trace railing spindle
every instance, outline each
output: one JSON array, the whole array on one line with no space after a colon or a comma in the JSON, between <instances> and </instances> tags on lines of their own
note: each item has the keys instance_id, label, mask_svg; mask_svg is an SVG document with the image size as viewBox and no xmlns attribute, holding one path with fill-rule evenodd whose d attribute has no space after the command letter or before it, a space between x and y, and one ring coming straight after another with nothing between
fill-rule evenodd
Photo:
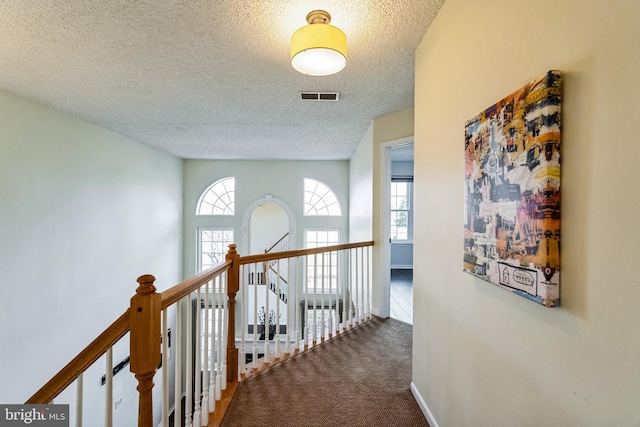
<instances>
[{"instance_id":1,"label":"railing spindle","mask_svg":"<svg viewBox=\"0 0 640 427\"><path fill-rule=\"evenodd\" d=\"M174 334L175 372L174 395L174 424L181 423L182 421L182 381L182 304L189 298L187 297L180 300L176 303L176 325Z\"/></svg>"},{"instance_id":2,"label":"railing spindle","mask_svg":"<svg viewBox=\"0 0 640 427\"><path fill-rule=\"evenodd\" d=\"M193 423L194 427L200 427L201 423L201 383L202 379L201 364L202 355L201 350L202 337L201 332L201 316L202 312L201 297L201 288L196 289L195 324L195 349L194 351L195 355L194 372L195 376L194 399L194 406Z\"/></svg>"},{"instance_id":3,"label":"railing spindle","mask_svg":"<svg viewBox=\"0 0 640 427\"><path fill-rule=\"evenodd\" d=\"M281 301L280 297L281 293L280 286L280 260L276 260L276 283L275 287L276 291L276 316L275 347L275 351L276 359L280 354L280 305Z\"/></svg>"},{"instance_id":4,"label":"railing spindle","mask_svg":"<svg viewBox=\"0 0 640 427\"><path fill-rule=\"evenodd\" d=\"M246 343L248 332L248 316L247 314L249 309L248 294L249 296L248 283L249 281L247 276L249 270L246 265L240 266L241 293L244 297L242 300L242 307L241 326L240 363L240 372L245 372L246 366Z\"/></svg>"},{"instance_id":5,"label":"railing spindle","mask_svg":"<svg viewBox=\"0 0 640 427\"><path fill-rule=\"evenodd\" d=\"M227 353L225 350L227 347L227 342L228 334L224 333L228 330L228 321L229 317L228 304L228 290L229 273L227 273L220 282L221 286L220 296L221 306L221 317L220 317L222 326L220 340L220 386L221 390L226 390L228 381L227 360ZM237 374L235 378L237 379Z\"/></svg>"},{"instance_id":6,"label":"railing spindle","mask_svg":"<svg viewBox=\"0 0 640 427\"><path fill-rule=\"evenodd\" d=\"M259 323L258 314L258 284L254 281L254 288L253 320L254 318L253 327L253 346L252 365L254 369L257 368L258 350L258 321ZM254 266L255 269L255 263Z\"/></svg>"},{"instance_id":7,"label":"railing spindle","mask_svg":"<svg viewBox=\"0 0 640 427\"><path fill-rule=\"evenodd\" d=\"M105 361L106 365L105 368L106 372L105 379L105 427L111 427L113 420L113 354L112 347L109 347L105 355L106 360Z\"/></svg>"},{"instance_id":8,"label":"railing spindle","mask_svg":"<svg viewBox=\"0 0 640 427\"><path fill-rule=\"evenodd\" d=\"M169 388L168 373L169 375L168 356L168 309L162 310L162 426L169 426Z\"/></svg>"},{"instance_id":9,"label":"railing spindle","mask_svg":"<svg viewBox=\"0 0 640 427\"><path fill-rule=\"evenodd\" d=\"M370 262L368 250L366 252L366 257L365 280L365 296L366 294L365 303L365 320L368 320L370 317L371 308L370 299Z\"/></svg>"},{"instance_id":10,"label":"railing spindle","mask_svg":"<svg viewBox=\"0 0 640 427\"><path fill-rule=\"evenodd\" d=\"M327 284L326 280L327 276L325 269L324 259L326 254L323 252L320 256L320 342L324 341L326 333L325 314L326 308L324 304L324 298L325 288Z\"/></svg>"},{"instance_id":11,"label":"railing spindle","mask_svg":"<svg viewBox=\"0 0 640 427\"><path fill-rule=\"evenodd\" d=\"M298 350L300 341L299 336L299 330L300 326L299 317L297 314L299 309L298 300L297 260L297 258L292 259L290 257L287 264L288 268L288 275L291 279L288 288L288 309L289 317L287 322L289 335L288 336L288 347L291 348L291 343L293 343L293 351Z\"/></svg>"},{"instance_id":12,"label":"railing spindle","mask_svg":"<svg viewBox=\"0 0 640 427\"><path fill-rule=\"evenodd\" d=\"M76 416L76 427L82 427L83 421L83 374L80 374L76 381Z\"/></svg>"},{"instance_id":13,"label":"railing spindle","mask_svg":"<svg viewBox=\"0 0 640 427\"><path fill-rule=\"evenodd\" d=\"M192 306L193 302L192 297L193 294L190 294L187 303L186 315L187 320L186 335L186 347L185 351L186 363L185 376L186 385L185 408L185 427L192 427L193 393L192 386L193 388L193 377L194 373L193 366L193 331L192 324L193 320L192 315Z\"/></svg>"},{"instance_id":14,"label":"railing spindle","mask_svg":"<svg viewBox=\"0 0 640 427\"><path fill-rule=\"evenodd\" d=\"M210 311L209 298L209 281L204 286L204 329L203 334L204 338L203 347L204 359L203 357L204 364L202 367L202 394L201 417L201 425L208 425L209 411L209 345L210 334L209 333L209 315Z\"/></svg>"},{"instance_id":15,"label":"railing spindle","mask_svg":"<svg viewBox=\"0 0 640 427\"><path fill-rule=\"evenodd\" d=\"M216 396L216 323L217 325L216 317L217 313L216 288L216 283L219 279L219 275L211 281L211 340L210 344L211 348L211 356L209 359L209 413L212 414L216 408L216 400L219 400Z\"/></svg>"}]
</instances>

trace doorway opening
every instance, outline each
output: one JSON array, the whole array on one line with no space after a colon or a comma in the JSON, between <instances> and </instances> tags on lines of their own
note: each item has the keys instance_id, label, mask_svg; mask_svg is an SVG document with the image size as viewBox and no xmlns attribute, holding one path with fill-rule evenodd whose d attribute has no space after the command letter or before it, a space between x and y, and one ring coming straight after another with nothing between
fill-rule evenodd
<instances>
[{"instance_id":1,"label":"doorway opening","mask_svg":"<svg viewBox=\"0 0 640 427\"><path fill-rule=\"evenodd\" d=\"M391 317L409 324L413 324L413 173L414 165L413 142L389 146L388 151L388 167L387 181L389 197L387 201L388 211L387 219L389 223L390 261L389 312Z\"/></svg>"}]
</instances>

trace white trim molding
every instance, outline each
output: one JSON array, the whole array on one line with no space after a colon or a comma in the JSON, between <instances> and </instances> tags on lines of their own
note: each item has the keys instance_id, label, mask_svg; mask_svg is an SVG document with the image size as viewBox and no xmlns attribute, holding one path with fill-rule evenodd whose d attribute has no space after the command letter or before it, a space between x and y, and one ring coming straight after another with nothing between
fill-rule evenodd
<instances>
[{"instance_id":1,"label":"white trim molding","mask_svg":"<svg viewBox=\"0 0 640 427\"><path fill-rule=\"evenodd\" d=\"M428 422L431 427L439 427L439 426L432 413L424 401L417 388L413 382L411 382L411 391L419 406L421 410L425 416Z\"/></svg>"},{"instance_id":2,"label":"white trim molding","mask_svg":"<svg viewBox=\"0 0 640 427\"><path fill-rule=\"evenodd\" d=\"M263 204L269 203L273 203L281 207L286 212L289 222L289 250L293 250L296 249L296 220L295 215L290 207L282 200L269 194L268 194L263 197L256 199L248 206L243 215L242 220L242 237L244 250L248 250L249 246L250 222L251 215L256 208Z\"/></svg>"}]
</instances>

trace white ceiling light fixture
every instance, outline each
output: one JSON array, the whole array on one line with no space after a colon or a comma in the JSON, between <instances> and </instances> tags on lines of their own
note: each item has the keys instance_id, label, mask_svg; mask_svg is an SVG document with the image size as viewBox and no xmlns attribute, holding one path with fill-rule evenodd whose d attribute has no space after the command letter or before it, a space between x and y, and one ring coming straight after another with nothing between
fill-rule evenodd
<instances>
[{"instance_id":1,"label":"white ceiling light fixture","mask_svg":"<svg viewBox=\"0 0 640 427\"><path fill-rule=\"evenodd\" d=\"M343 31L336 27L329 25L331 18L328 12L321 10L314 10L307 15L306 19L309 25L300 28L294 32L291 38L291 56L292 66L301 73L313 76L324 76L334 74L340 71L346 66L347 52L346 36Z\"/></svg>"}]
</instances>

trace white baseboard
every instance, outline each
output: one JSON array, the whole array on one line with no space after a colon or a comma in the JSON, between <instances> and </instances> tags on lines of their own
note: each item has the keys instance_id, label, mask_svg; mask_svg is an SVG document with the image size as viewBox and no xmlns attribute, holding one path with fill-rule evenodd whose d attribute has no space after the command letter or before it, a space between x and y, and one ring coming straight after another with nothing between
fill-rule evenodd
<instances>
[{"instance_id":1,"label":"white baseboard","mask_svg":"<svg viewBox=\"0 0 640 427\"><path fill-rule=\"evenodd\" d=\"M371 310L371 314L377 317L384 319L388 318L391 316L387 313L386 315L382 315L382 311L376 308L372 308Z\"/></svg>"},{"instance_id":2,"label":"white baseboard","mask_svg":"<svg viewBox=\"0 0 640 427\"><path fill-rule=\"evenodd\" d=\"M439 426L431 412L413 382L411 382L411 390L413 395L431 427L439 427Z\"/></svg>"},{"instance_id":3,"label":"white baseboard","mask_svg":"<svg viewBox=\"0 0 640 427\"><path fill-rule=\"evenodd\" d=\"M393 265L392 264L391 269L413 269L413 265Z\"/></svg>"}]
</instances>

